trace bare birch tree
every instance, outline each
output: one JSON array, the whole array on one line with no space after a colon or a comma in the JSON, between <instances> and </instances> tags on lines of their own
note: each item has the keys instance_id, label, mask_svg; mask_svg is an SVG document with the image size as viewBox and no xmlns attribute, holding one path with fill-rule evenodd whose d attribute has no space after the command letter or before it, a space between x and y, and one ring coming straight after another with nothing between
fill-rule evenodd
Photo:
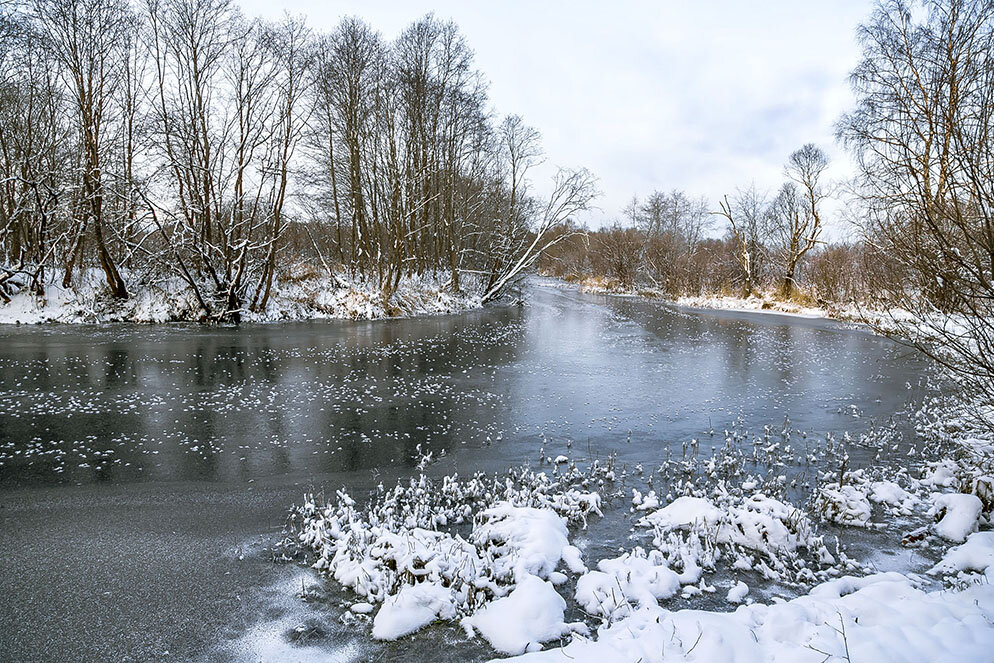
<instances>
[{"instance_id":1,"label":"bare birch tree","mask_svg":"<svg viewBox=\"0 0 994 663\"><path fill-rule=\"evenodd\" d=\"M790 155L785 171L788 178L772 202L769 216L770 232L783 269L783 279L780 289L781 297L790 298L795 291L797 266L807 253L818 244L823 227L821 207L826 195L822 178L829 161L821 150L812 144L807 144Z\"/></svg>"},{"instance_id":2,"label":"bare birch tree","mask_svg":"<svg viewBox=\"0 0 994 663\"><path fill-rule=\"evenodd\" d=\"M755 294L760 275L759 269L763 252L764 232L765 220L768 214L768 203L754 185L747 189L738 191L731 203L727 195L719 202L720 212L716 212L728 221L730 231L735 243L735 257L742 276L742 293L745 298Z\"/></svg>"},{"instance_id":3,"label":"bare birch tree","mask_svg":"<svg viewBox=\"0 0 994 663\"><path fill-rule=\"evenodd\" d=\"M858 193L867 217L863 227L866 238L900 267L900 281L881 294L882 304L911 312L912 320L896 319L884 329L947 365L973 390L994 399L994 289L994 102L994 3L989 0L931 0L924 2L886 1L878 4L871 19L859 31L864 58L852 74L857 106L839 122L839 135L857 156L859 165Z\"/></svg>"}]
</instances>

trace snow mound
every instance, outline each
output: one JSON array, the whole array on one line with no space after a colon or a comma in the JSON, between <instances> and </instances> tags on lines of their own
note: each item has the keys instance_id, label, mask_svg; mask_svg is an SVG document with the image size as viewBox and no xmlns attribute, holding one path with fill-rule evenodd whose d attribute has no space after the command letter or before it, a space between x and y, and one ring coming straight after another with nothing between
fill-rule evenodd
<instances>
[{"instance_id":1,"label":"snow mound","mask_svg":"<svg viewBox=\"0 0 994 663\"><path fill-rule=\"evenodd\" d=\"M963 572L975 572L986 573L988 569L994 565L994 531L971 533L964 543L949 550L940 562L931 568L928 573L934 575L948 575Z\"/></svg>"},{"instance_id":2,"label":"snow mound","mask_svg":"<svg viewBox=\"0 0 994 663\"><path fill-rule=\"evenodd\" d=\"M708 500L703 498L690 496L681 496L666 506L644 517L641 523L665 530L672 529L684 529L696 524L712 525L718 522L722 516L722 511Z\"/></svg>"},{"instance_id":3,"label":"snow mound","mask_svg":"<svg viewBox=\"0 0 994 663\"><path fill-rule=\"evenodd\" d=\"M893 507L901 513L905 515L910 515L919 501L917 497L910 493L894 482L884 480L882 481L873 482L870 486L871 491L869 495L869 500L875 503L886 505Z\"/></svg>"},{"instance_id":4,"label":"snow mound","mask_svg":"<svg viewBox=\"0 0 994 663\"><path fill-rule=\"evenodd\" d=\"M566 603L550 583L533 576L527 576L521 580L513 591L507 596L489 603L473 615L462 619L461 624L471 637L477 631L499 652L506 654L520 654L524 652L541 650L542 643L563 637L576 629L584 630L582 625L569 625L564 622Z\"/></svg>"},{"instance_id":5,"label":"snow mound","mask_svg":"<svg viewBox=\"0 0 994 663\"><path fill-rule=\"evenodd\" d=\"M935 496L933 500L933 506L929 513L937 519L934 529L935 533L948 541L960 543L966 540L968 534L975 531L983 508L981 500L975 495L956 493L950 493Z\"/></svg>"},{"instance_id":6,"label":"snow mound","mask_svg":"<svg viewBox=\"0 0 994 663\"><path fill-rule=\"evenodd\" d=\"M633 509L643 511L647 511L660 508L660 502L654 490L650 490L644 497L638 489L632 489L632 499Z\"/></svg>"},{"instance_id":7,"label":"snow mound","mask_svg":"<svg viewBox=\"0 0 994 663\"><path fill-rule=\"evenodd\" d=\"M474 529L471 540L479 546L488 547L495 559L496 575L501 578L509 577L519 582L527 576L534 575L547 579L562 559L576 572L584 571L578 550L569 544L566 522L552 510L527 507L520 507L504 502L484 511L482 515L482 523Z\"/></svg>"},{"instance_id":8,"label":"snow mound","mask_svg":"<svg viewBox=\"0 0 994 663\"><path fill-rule=\"evenodd\" d=\"M738 581L727 593L726 598L730 603L737 604L742 603L749 592L749 587L743 581Z\"/></svg>"},{"instance_id":9,"label":"snow mound","mask_svg":"<svg viewBox=\"0 0 994 663\"><path fill-rule=\"evenodd\" d=\"M953 487L958 483L957 479L958 467L954 461L947 459L930 464L930 473L921 480L921 484L939 488L949 488Z\"/></svg>"},{"instance_id":10,"label":"snow mound","mask_svg":"<svg viewBox=\"0 0 994 663\"><path fill-rule=\"evenodd\" d=\"M456 614L451 590L431 582L422 583L403 587L398 594L385 601L373 620L372 635L376 640L395 640L418 630L437 619L453 619Z\"/></svg>"}]
</instances>

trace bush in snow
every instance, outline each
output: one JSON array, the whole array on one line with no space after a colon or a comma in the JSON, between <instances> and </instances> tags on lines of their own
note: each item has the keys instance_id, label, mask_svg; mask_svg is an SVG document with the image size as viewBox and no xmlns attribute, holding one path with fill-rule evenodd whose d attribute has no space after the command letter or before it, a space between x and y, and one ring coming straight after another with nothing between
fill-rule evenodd
<instances>
[{"instance_id":1,"label":"bush in snow","mask_svg":"<svg viewBox=\"0 0 994 663\"><path fill-rule=\"evenodd\" d=\"M318 555L312 566L357 594L363 603L382 604L373 620L373 637L391 640L415 631L437 619L449 620L475 614L482 606L489 606L487 615L466 623L491 640L490 622L504 611L515 609L528 597L549 597L548 591L562 600L544 579L555 578L560 564L573 573L586 572L579 550L568 542L568 525L584 526L589 514L600 514L600 496L576 488L604 469L596 465L588 475L573 468L553 477L526 469L495 476L477 474L464 481L453 475L434 482L423 475L390 489L379 486L368 505L361 509L347 493L338 492L334 501L322 506L312 495L292 515L298 544ZM531 644L564 634L561 609L557 618L513 641L524 643L520 649L507 644L509 653L524 651ZM450 530L471 525L467 538ZM555 608L542 611L542 616L555 615Z\"/></svg>"}]
</instances>

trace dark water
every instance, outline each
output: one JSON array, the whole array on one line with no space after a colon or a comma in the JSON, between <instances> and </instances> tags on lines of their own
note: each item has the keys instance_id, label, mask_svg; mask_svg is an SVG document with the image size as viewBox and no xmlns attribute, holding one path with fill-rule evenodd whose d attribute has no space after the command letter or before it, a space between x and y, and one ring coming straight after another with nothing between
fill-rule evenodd
<instances>
[{"instance_id":1,"label":"dark water","mask_svg":"<svg viewBox=\"0 0 994 663\"><path fill-rule=\"evenodd\" d=\"M925 362L907 350L858 328L833 322L759 314L685 311L639 300L595 296L533 284L527 306L503 306L457 316L373 322L318 322L224 328L185 326L0 327L0 660L182 660L225 653L248 660L282 657L281 633L300 572L267 563L265 548L275 540L288 506L309 489L345 486L354 491L412 473L420 450L442 458L439 471L496 470L561 452L602 457L615 452L623 462L658 462L668 449L732 426L754 431L785 422L816 439L828 432L857 434L922 398ZM332 660L348 660L350 639L345 632ZM327 648L294 649L296 658L329 656ZM388 658L406 653L391 646L378 653Z\"/></svg>"}]
</instances>

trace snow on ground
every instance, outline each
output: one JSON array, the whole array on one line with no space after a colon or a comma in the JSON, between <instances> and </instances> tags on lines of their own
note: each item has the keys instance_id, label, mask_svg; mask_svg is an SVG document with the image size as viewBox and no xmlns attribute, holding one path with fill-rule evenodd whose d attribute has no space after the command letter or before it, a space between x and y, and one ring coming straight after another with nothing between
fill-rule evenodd
<instances>
[{"instance_id":1,"label":"snow on ground","mask_svg":"<svg viewBox=\"0 0 994 663\"><path fill-rule=\"evenodd\" d=\"M845 577L819 585L807 595L785 602L745 605L730 613L689 610L671 611L659 606L645 605L623 620L603 625L592 639L577 637L564 647L525 655L511 660L527 663L569 662L576 663L639 663L689 661L823 663L827 661L895 661L931 663L988 660L994 644L994 587L985 583L959 592L917 590L912 580L898 573L884 573L861 578Z\"/></svg>"},{"instance_id":2,"label":"snow on ground","mask_svg":"<svg viewBox=\"0 0 994 663\"><path fill-rule=\"evenodd\" d=\"M675 303L679 306L700 309L710 309L795 316L809 318L827 318L845 322L868 323L886 328L893 325L895 321L909 321L909 314L901 310L884 311L871 309L861 306L831 302L824 302L814 307L781 300L769 295L753 296L747 298L716 295L686 296L677 298Z\"/></svg>"},{"instance_id":3,"label":"snow on ground","mask_svg":"<svg viewBox=\"0 0 994 663\"><path fill-rule=\"evenodd\" d=\"M403 280L388 302L383 301L382 293L374 282L341 274L329 276L314 273L299 279L285 279L275 283L265 310L242 312L242 320L255 322L331 318L351 319L355 320L456 312L480 307L479 296L463 293L453 293L447 286L445 277L411 277ZM48 322L83 323L123 321L149 323L199 320L203 315L193 291L179 278L164 279L145 284L132 285L129 299L122 302L113 300L106 295L102 272L88 269L70 289L63 289L57 277L45 284L45 297L37 297L24 290L14 293L9 304L0 304L0 324L28 324Z\"/></svg>"},{"instance_id":4,"label":"snow on ground","mask_svg":"<svg viewBox=\"0 0 994 663\"><path fill-rule=\"evenodd\" d=\"M783 302L767 296L753 296L746 298L718 295L682 296L672 300L678 305L693 308L717 309L747 312L762 312L794 315L813 318L838 317L845 319L859 319L854 311L830 309L819 307L807 307L791 302ZM578 282L581 292L630 296L637 296L656 299L672 299L669 295L660 289L651 287L626 287L616 279L602 277L588 277Z\"/></svg>"},{"instance_id":5,"label":"snow on ground","mask_svg":"<svg viewBox=\"0 0 994 663\"><path fill-rule=\"evenodd\" d=\"M809 307L789 302L779 301L771 298L754 296L747 298L714 295L712 296L688 296L680 297L675 301L678 305L693 308L716 309L747 312L761 312L793 315L803 317L815 318L836 317L829 309L818 307Z\"/></svg>"}]
</instances>

